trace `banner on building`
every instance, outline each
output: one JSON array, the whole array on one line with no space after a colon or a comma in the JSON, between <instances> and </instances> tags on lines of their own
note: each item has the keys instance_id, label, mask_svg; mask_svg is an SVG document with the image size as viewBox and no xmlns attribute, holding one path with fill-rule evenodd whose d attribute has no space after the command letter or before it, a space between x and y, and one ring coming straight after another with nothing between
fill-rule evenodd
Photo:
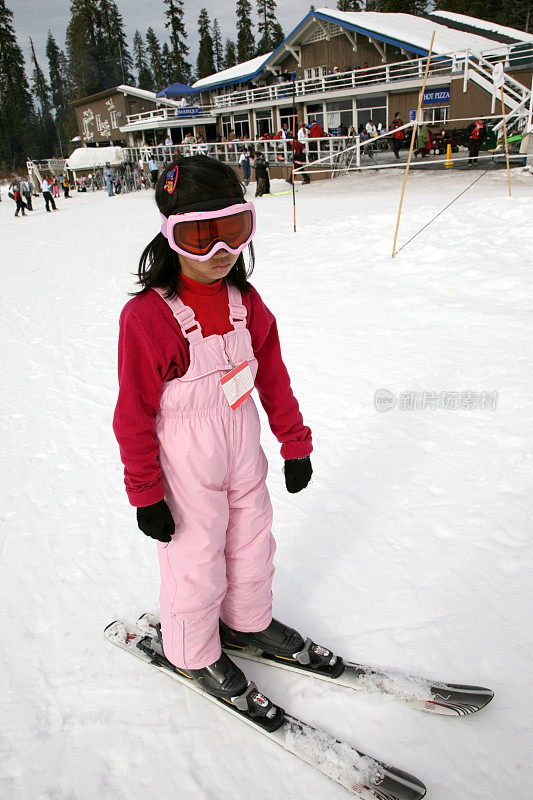
<instances>
[{"instance_id":1,"label":"banner on building","mask_svg":"<svg viewBox=\"0 0 533 800\"><path fill-rule=\"evenodd\" d=\"M182 117L188 117L199 116L202 112L202 108L193 106L185 106L183 107L179 107L176 111L175 116L179 118Z\"/></svg>"},{"instance_id":2,"label":"banner on building","mask_svg":"<svg viewBox=\"0 0 533 800\"><path fill-rule=\"evenodd\" d=\"M424 90L423 101L424 104L430 104L439 103L450 102L450 87L443 87L439 88L435 88Z\"/></svg>"}]
</instances>

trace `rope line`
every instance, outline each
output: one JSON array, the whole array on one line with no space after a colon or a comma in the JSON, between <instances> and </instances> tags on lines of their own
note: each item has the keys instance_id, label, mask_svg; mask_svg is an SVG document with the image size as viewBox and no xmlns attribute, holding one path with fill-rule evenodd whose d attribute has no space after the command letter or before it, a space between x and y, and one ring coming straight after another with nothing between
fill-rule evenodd
<instances>
[{"instance_id":1,"label":"rope line","mask_svg":"<svg viewBox=\"0 0 533 800\"><path fill-rule=\"evenodd\" d=\"M457 196L451 201L436 215L418 231L405 243L397 250L395 254L399 253L442 214L482 178L495 166L496 162L493 162L490 166Z\"/></svg>"}]
</instances>

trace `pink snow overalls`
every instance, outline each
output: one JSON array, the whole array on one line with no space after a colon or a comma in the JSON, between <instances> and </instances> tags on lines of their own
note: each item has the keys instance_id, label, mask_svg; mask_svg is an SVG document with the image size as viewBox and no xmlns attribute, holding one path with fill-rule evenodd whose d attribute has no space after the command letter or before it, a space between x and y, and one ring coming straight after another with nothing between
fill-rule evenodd
<instances>
[{"instance_id":1,"label":"pink snow overalls","mask_svg":"<svg viewBox=\"0 0 533 800\"><path fill-rule=\"evenodd\" d=\"M177 667L197 669L210 665L220 657L221 649L218 628L219 616L228 626L241 631L264 630L272 620L272 584L275 543L271 532L272 510L266 484L267 460L260 446L260 425L257 409L250 395L235 411L230 406L220 384L220 378L246 359L255 379L257 364L246 322L247 311L236 288L228 285L229 317L234 329L223 335L214 334L204 338L193 311L178 298L165 299L163 291L157 290L170 307L189 345L191 365L182 377L167 382L163 387L156 427L165 497L176 523L176 530L169 544L157 543L161 575L160 614L165 655Z\"/></svg>"}]
</instances>

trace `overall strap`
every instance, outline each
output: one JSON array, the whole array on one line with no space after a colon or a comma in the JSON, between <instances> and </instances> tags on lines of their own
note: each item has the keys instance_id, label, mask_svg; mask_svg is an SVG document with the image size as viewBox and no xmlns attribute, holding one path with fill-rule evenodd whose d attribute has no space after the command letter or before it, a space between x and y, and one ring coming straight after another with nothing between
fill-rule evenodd
<instances>
[{"instance_id":1,"label":"overall strap","mask_svg":"<svg viewBox=\"0 0 533 800\"><path fill-rule=\"evenodd\" d=\"M226 284L227 287L230 313L230 322L236 330L240 328L246 328L246 322L247 312L246 308L242 303L242 298L240 292L234 285Z\"/></svg>"},{"instance_id":2,"label":"overall strap","mask_svg":"<svg viewBox=\"0 0 533 800\"><path fill-rule=\"evenodd\" d=\"M183 335L190 343L203 339L201 327L195 316L194 311L188 306L186 306L180 298L176 296L169 298L165 297L166 291L158 287L154 287L154 291L156 291L170 308L181 329Z\"/></svg>"}]
</instances>

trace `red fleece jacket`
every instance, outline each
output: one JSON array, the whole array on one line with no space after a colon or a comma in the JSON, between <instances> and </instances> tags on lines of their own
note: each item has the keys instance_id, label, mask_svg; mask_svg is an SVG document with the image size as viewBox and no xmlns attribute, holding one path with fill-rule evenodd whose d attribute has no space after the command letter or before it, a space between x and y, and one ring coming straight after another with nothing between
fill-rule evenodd
<instances>
[{"instance_id":1,"label":"red fleece jacket","mask_svg":"<svg viewBox=\"0 0 533 800\"><path fill-rule=\"evenodd\" d=\"M119 351L118 357L119 391L113 425L125 470L125 484L130 503L135 506L151 505L164 497L159 460L159 448L155 433L155 420L164 383L185 374L189 365L189 347L169 307L155 291L150 290L135 297L126 304L120 318ZM252 286L249 292L242 295L243 303L247 309L247 323L258 368L255 384L262 404L267 414L272 432L282 444L281 453L284 459L303 457L312 453L311 430L305 426L291 387L288 373L282 359L276 320ZM223 281L205 285L181 275L180 299L192 308L205 336L226 333L232 328L229 318L227 287Z\"/></svg>"}]
</instances>

